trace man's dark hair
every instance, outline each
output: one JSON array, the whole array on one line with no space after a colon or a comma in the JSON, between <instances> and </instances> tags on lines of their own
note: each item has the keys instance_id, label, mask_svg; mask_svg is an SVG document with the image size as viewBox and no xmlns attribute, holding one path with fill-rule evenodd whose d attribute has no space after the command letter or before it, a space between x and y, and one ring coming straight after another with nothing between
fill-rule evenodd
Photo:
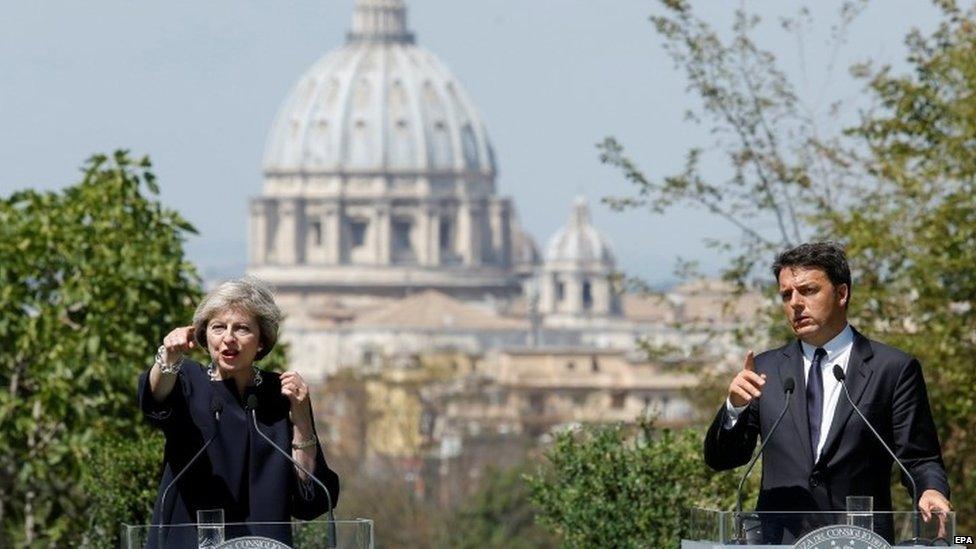
<instances>
[{"instance_id":1,"label":"man's dark hair","mask_svg":"<svg viewBox=\"0 0 976 549\"><path fill-rule=\"evenodd\" d=\"M782 252L776 257L772 268L775 279L779 282L779 275L783 268L792 267L818 268L824 271L833 285L847 284L848 290L848 296L845 307L849 304L852 286L850 270L844 249L839 244L832 242L814 242L812 243L805 243Z\"/></svg>"}]
</instances>

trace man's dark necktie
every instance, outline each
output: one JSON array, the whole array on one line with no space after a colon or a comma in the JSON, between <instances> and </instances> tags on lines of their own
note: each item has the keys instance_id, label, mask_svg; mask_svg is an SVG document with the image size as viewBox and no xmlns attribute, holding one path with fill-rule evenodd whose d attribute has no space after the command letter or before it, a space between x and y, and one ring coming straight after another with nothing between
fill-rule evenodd
<instances>
[{"instance_id":1,"label":"man's dark necktie","mask_svg":"<svg viewBox=\"0 0 976 549\"><path fill-rule=\"evenodd\" d=\"M817 451L821 429L823 397L824 392L823 385L822 362L827 353L823 348L817 348L814 355L807 378L806 395L810 437L815 464L818 458Z\"/></svg>"}]
</instances>

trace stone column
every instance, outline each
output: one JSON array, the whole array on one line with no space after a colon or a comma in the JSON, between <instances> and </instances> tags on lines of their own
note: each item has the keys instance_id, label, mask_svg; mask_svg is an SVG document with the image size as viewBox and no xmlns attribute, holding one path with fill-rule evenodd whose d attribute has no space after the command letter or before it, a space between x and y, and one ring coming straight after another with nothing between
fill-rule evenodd
<instances>
[{"instance_id":1,"label":"stone column","mask_svg":"<svg viewBox=\"0 0 976 549\"><path fill-rule=\"evenodd\" d=\"M463 265L471 265L473 261L472 248L472 220L471 203L467 201L462 201L458 208L456 218L457 251L461 256Z\"/></svg>"},{"instance_id":2,"label":"stone column","mask_svg":"<svg viewBox=\"0 0 976 549\"><path fill-rule=\"evenodd\" d=\"M482 239L485 228L485 208L483 204L464 200L460 205L457 216L458 230L458 251L461 255L463 264L467 266L477 266L482 264Z\"/></svg>"},{"instance_id":3,"label":"stone column","mask_svg":"<svg viewBox=\"0 0 976 549\"><path fill-rule=\"evenodd\" d=\"M373 223L374 248L376 255L375 263L378 265L388 265L392 263L390 240L391 225L390 212L390 208L388 204L377 204L373 213Z\"/></svg>"},{"instance_id":4,"label":"stone column","mask_svg":"<svg viewBox=\"0 0 976 549\"><path fill-rule=\"evenodd\" d=\"M417 263L422 266L429 265L429 259L431 247L430 235L431 231L430 227L431 221L425 204L421 203L416 207L416 214L415 218L418 244L416 248Z\"/></svg>"},{"instance_id":5,"label":"stone column","mask_svg":"<svg viewBox=\"0 0 976 549\"><path fill-rule=\"evenodd\" d=\"M428 264L432 266L438 266L442 264L440 244L441 236L441 212L437 207L432 207L427 210L426 214L430 231L428 235L427 243L429 251L428 260Z\"/></svg>"},{"instance_id":6,"label":"stone column","mask_svg":"<svg viewBox=\"0 0 976 549\"><path fill-rule=\"evenodd\" d=\"M611 312L611 301L610 288L606 273L602 273L589 278L591 285L591 290L593 301L592 313L602 315L609 315Z\"/></svg>"},{"instance_id":7,"label":"stone column","mask_svg":"<svg viewBox=\"0 0 976 549\"><path fill-rule=\"evenodd\" d=\"M486 234L489 229L486 217L486 208L484 203L480 202L476 203L472 203L470 211L471 219L471 250L470 254L471 260L469 264L475 266L481 266L484 262L484 245L485 235L490 237L490 233Z\"/></svg>"},{"instance_id":8,"label":"stone column","mask_svg":"<svg viewBox=\"0 0 976 549\"><path fill-rule=\"evenodd\" d=\"M249 232L250 236L249 253L249 263L256 265L264 264L267 262L268 240L268 205L265 198L253 198L250 203Z\"/></svg>"},{"instance_id":9,"label":"stone column","mask_svg":"<svg viewBox=\"0 0 976 549\"><path fill-rule=\"evenodd\" d=\"M304 261L304 253L303 209L301 205L301 199L284 199L279 202L279 220L275 242L277 262L281 264L296 264Z\"/></svg>"},{"instance_id":10,"label":"stone column","mask_svg":"<svg viewBox=\"0 0 976 549\"><path fill-rule=\"evenodd\" d=\"M550 314L556 311L555 295L555 274L544 270L539 279L539 312L542 314Z\"/></svg>"},{"instance_id":11,"label":"stone column","mask_svg":"<svg viewBox=\"0 0 976 549\"><path fill-rule=\"evenodd\" d=\"M564 277L565 283L566 306L564 311L572 315L577 315L581 314L583 310L582 297L582 278L579 273L574 273Z\"/></svg>"},{"instance_id":12,"label":"stone column","mask_svg":"<svg viewBox=\"0 0 976 549\"><path fill-rule=\"evenodd\" d=\"M510 204L506 199L495 199L491 201L490 216L492 264L505 268L511 266L512 260L511 246L512 247Z\"/></svg>"},{"instance_id":13,"label":"stone column","mask_svg":"<svg viewBox=\"0 0 976 549\"><path fill-rule=\"evenodd\" d=\"M325 253L325 260L327 264L335 265L341 263L342 229L342 224L341 205L337 202L335 203L329 203L326 207L324 217L325 220L323 225L325 233L324 243L326 248Z\"/></svg>"}]
</instances>

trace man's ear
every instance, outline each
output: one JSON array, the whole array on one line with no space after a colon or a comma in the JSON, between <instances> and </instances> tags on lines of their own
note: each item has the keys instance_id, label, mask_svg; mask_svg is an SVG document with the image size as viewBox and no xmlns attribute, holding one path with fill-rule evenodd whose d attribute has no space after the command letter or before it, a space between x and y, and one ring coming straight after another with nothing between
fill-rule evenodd
<instances>
[{"instance_id":1,"label":"man's ear","mask_svg":"<svg viewBox=\"0 0 976 549\"><path fill-rule=\"evenodd\" d=\"M837 287L837 291L840 298L840 304L845 307L848 305L849 299L849 285L845 284L841 284L841 285Z\"/></svg>"}]
</instances>

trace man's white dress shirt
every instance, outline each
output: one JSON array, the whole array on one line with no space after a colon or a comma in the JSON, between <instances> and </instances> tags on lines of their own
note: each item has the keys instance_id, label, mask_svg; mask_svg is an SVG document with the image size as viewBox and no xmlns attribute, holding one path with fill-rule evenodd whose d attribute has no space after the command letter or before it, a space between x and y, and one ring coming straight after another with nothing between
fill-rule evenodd
<instances>
[{"instance_id":1,"label":"man's white dress shirt","mask_svg":"<svg viewBox=\"0 0 976 549\"><path fill-rule=\"evenodd\" d=\"M822 420L815 462L819 459L832 423L837 404L843 390L840 383L833 375L833 365L840 365L846 373L854 340L853 331L849 325L845 325L844 329L836 336L826 343L823 347L827 354L821 364L823 386ZM805 342L801 342L803 356L804 390L808 379L810 366L817 348ZM736 407L727 398L726 407L728 412L724 428L731 429L736 423L739 416L746 406Z\"/></svg>"}]
</instances>

